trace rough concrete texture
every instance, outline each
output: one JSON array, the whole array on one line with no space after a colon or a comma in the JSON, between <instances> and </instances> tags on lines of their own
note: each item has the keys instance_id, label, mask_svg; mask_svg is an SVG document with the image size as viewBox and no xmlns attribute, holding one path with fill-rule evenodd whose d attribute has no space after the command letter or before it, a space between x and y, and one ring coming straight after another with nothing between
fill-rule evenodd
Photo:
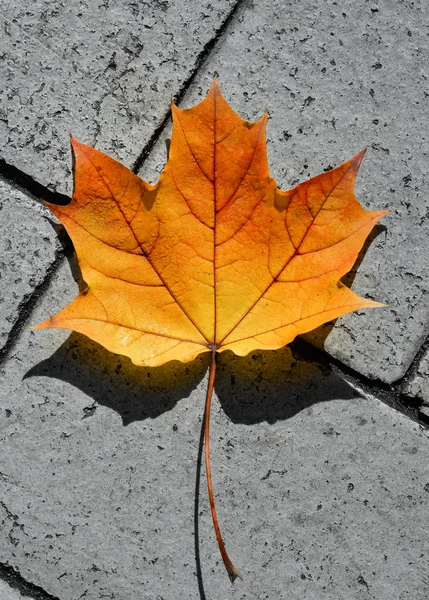
<instances>
[{"instance_id":1,"label":"rough concrete texture","mask_svg":"<svg viewBox=\"0 0 429 600\"><path fill-rule=\"evenodd\" d=\"M1 413L1 561L18 569L23 577L61 600L112 598L208 598L309 598L426 599L429 586L427 575L429 544L422 525L427 515L429 433L373 398L360 396L344 382L314 366L293 360L288 350L255 354L243 359L222 355L218 376L212 426L213 473L220 521L229 552L245 578L232 588L221 563L213 533L203 478L199 506L199 553L202 576L198 585L194 543L194 503L196 460L206 381L204 356L190 365L171 363L158 369L140 369L76 334L58 330L34 331L26 329L7 364L2 368ZM54 312L75 293L68 265L63 266L33 318L34 323Z\"/></svg>"},{"instance_id":2,"label":"rough concrete texture","mask_svg":"<svg viewBox=\"0 0 429 600\"><path fill-rule=\"evenodd\" d=\"M428 137L423 124L428 118L426 65L429 59L427 40L429 14L420 3L394 1L373 3L337 2L329 3L266 1L254 2L217 46L181 104L183 108L197 102L206 93L214 71L218 72L223 93L236 111L249 120L256 120L266 108L270 114L268 125L268 152L272 175L283 190L341 163L366 146L368 151L358 176L356 194L365 207L373 209L390 208L392 212L376 228L358 262L358 269L343 280L359 294L389 304L387 308L348 315L309 336L312 341L360 373L390 384L404 376L417 351L429 333L429 232ZM165 153L164 145L160 143L155 157L140 171L153 179Z\"/></svg>"},{"instance_id":3,"label":"rough concrete texture","mask_svg":"<svg viewBox=\"0 0 429 600\"><path fill-rule=\"evenodd\" d=\"M0 39L0 78L2 82L0 93L0 131L3 142L0 156L51 189L71 192L69 133L81 140L113 154L128 165L134 161L168 111L171 96L178 92L195 67L199 56L233 8L233 0L206 0L197 3L193 0L174 0L151 2L116 1L112 6L109 2L77 2L41 0L32 3L6 0L1 5L0 26L3 32Z\"/></svg>"},{"instance_id":4,"label":"rough concrete texture","mask_svg":"<svg viewBox=\"0 0 429 600\"><path fill-rule=\"evenodd\" d=\"M43 281L49 268L55 260L56 252L59 246L56 234L51 223L56 220L45 207L9 185L0 179L0 350L5 346L11 330L17 321L28 298Z\"/></svg>"},{"instance_id":5,"label":"rough concrete texture","mask_svg":"<svg viewBox=\"0 0 429 600\"><path fill-rule=\"evenodd\" d=\"M428 409L429 407L429 351L427 351L422 358L417 367L416 372L413 376L407 383L406 387L404 389L404 393L411 397L421 399ZM429 417L429 413L425 414Z\"/></svg>"}]
</instances>

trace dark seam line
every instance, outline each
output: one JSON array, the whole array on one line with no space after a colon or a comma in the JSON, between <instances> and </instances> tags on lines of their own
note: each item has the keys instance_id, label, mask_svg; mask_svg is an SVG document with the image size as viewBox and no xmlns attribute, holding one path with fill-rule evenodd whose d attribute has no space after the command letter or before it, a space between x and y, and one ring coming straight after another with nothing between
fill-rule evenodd
<instances>
[{"instance_id":1,"label":"dark seam line","mask_svg":"<svg viewBox=\"0 0 429 600\"><path fill-rule=\"evenodd\" d=\"M141 249L145 257L154 271L161 281L165 288L176 303L188 319L207 342L210 343L202 332L190 316L185 310L181 304L174 296L166 284L165 281L160 274L155 268L148 255L145 253L143 248L136 236L134 231L128 222L123 212L111 190L109 186L100 172L88 156L86 155L88 160L92 164L93 168L97 171L104 184L111 195L112 198L115 202L126 224L127 224L137 243Z\"/></svg>"},{"instance_id":2,"label":"dark seam line","mask_svg":"<svg viewBox=\"0 0 429 600\"><path fill-rule=\"evenodd\" d=\"M244 173L234 191L231 195L227 202L225 203L223 207L217 211L216 209L216 214L219 214L225 210L227 210L233 202L235 195L246 177L255 157L258 144L262 129L262 123L261 123L258 134L253 153L249 163L246 168Z\"/></svg>"},{"instance_id":3,"label":"dark seam line","mask_svg":"<svg viewBox=\"0 0 429 600\"><path fill-rule=\"evenodd\" d=\"M17 590L20 598L26 598L36 600L59 600L58 596L54 596L47 592L41 587L25 579L21 574L18 568L6 563L0 563L0 580L6 582L10 589Z\"/></svg>"},{"instance_id":4,"label":"dark seam line","mask_svg":"<svg viewBox=\"0 0 429 600\"><path fill-rule=\"evenodd\" d=\"M161 334L153 332L140 329L136 327L121 324L96 318L82 317L74 318L64 319L64 321L93 321L115 326L136 331L143 334L152 335L158 337L175 340L179 342L187 342L206 347L211 343L207 342L207 344L184 338L179 338L171 335Z\"/></svg>"},{"instance_id":5,"label":"dark seam line","mask_svg":"<svg viewBox=\"0 0 429 600\"><path fill-rule=\"evenodd\" d=\"M180 113L176 113L177 119L180 126L181 127L184 139L195 162L201 172L208 181L213 185L214 181L208 177L209 176L205 173L200 164L197 160L195 155L187 139L184 128L182 124L178 115Z\"/></svg>"},{"instance_id":6,"label":"dark seam line","mask_svg":"<svg viewBox=\"0 0 429 600\"><path fill-rule=\"evenodd\" d=\"M53 204L57 206L64 206L70 203L70 199L67 195L51 191L24 172L0 158L0 179L8 183L13 189L21 191L35 200L39 203L45 203Z\"/></svg>"},{"instance_id":7,"label":"dark seam line","mask_svg":"<svg viewBox=\"0 0 429 600\"><path fill-rule=\"evenodd\" d=\"M278 272L276 276L270 284L266 288L263 292L248 309L244 315L240 319L230 330L219 343L220 344L230 335L247 316L250 312L257 304L263 297L272 285L276 282L278 278L281 273L295 256L298 254L298 250L308 233L311 227L314 223L314 219L313 221L307 229L303 236L300 243L296 249L295 253L287 259L285 263ZM326 197L317 214L315 219L326 202L332 193L344 178L351 168L351 165L330 192ZM287 214L285 217L285 223L286 221ZM288 209L285 211L288 212Z\"/></svg>"},{"instance_id":8,"label":"dark seam line","mask_svg":"<svg viewBox=\"0 0 429 600\"><path fill-rule=\"evenodd\" d=\"M175 186L177 190L184 200L190 212L195 218L195 219L203 225L213 230L215 228L209 225L208 225L201 220L192 210L186 197L180 189L176 182L173 172L173 169L171 169L171 177Z\"/></svg>"},{"instance_id":9,"label":"dark seam line","mask_svg":"<svg viewBox=\"0 0 429 600\"><path fill-rule=\"evenodd\" d=\"M224 35L240 10L249 4L248 0L237 0L230 11L217 29L213 33L212 37L206 42L195 58L192 66L191 71L181 85L178 91L174 96L176 104L180 103L200 72L202 67L208 59L219 41ZM134 162L132 170L135 174L140 170L161 134L165 129L168 122L171 116L170 108L164 115L156 128Z\"/></svg>"},{"instance_id":10,"label":"dark seam line","mask_svg":"<svg viewBox=\"0 0 429 600\"><path fill-rule=\"evenodd\" d=\"M255 338L259 336L263 335L267 333L274 332L280 329L294 325L298 323L322 314L328 312L335 310L342 309L347 307L356 306L351 304L349 305L345 305L331 309L318 312L303 318L302 317L292 322L272 329L257 333L254 335L248 336L229 342L221 347L225 348L229 345L249 339Z\"/></svg>"},{"instance_id":11,"label":"dark seam line","mask_svg":"<svg viewBox=\"0 0 429 600\"><path fill-rule=\"evenodd\" d=\"M61 251L56 251L54 260L47 268L43 280L35 286L31 293L23 297L17 308L18 317L6 335L3 346L0 350L0 365L4 362L17 342L22 331L30 319L34 316L33 311L39 300L46 292L51 283L54 276L60 267L65 262L65 257ZM71 244L67 243L66 249L68 250Z\"/></svg>"}]
</instances>

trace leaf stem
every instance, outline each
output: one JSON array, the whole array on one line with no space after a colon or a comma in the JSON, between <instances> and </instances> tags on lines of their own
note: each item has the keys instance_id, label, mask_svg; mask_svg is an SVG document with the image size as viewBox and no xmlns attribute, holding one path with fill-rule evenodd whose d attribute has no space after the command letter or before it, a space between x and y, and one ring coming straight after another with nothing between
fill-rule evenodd
<instances>
[{"instance_id":1,"label":"leaf stem","mask_svg":"<svg viewBox=\"0 0 429 600\"><path fill-rule=\"evenodd\" d=\"M212 483L210 461L210 442L209 438L210 430L210 420L211 402L213 393L216 370L216 352L213 348L209 376L204 417L204 431L205 453L205 461L208 492L214 529L220 552L231 582L233 583L237 577L242 578L239 572L234 566L227 553L221 534L216 511Z\"/></svg>"}]
</instances>

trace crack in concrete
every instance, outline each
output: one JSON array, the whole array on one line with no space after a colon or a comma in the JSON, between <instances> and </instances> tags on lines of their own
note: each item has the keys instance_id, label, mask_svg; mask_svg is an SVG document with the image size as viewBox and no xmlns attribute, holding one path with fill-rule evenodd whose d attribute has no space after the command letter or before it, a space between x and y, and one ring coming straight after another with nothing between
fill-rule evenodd
<instances>
[{"instance_id":1,"label":"crack in concrete","mask_svg":"<svg viewBox=\"0 0 429 600\"><path fill-rule=\"evenodd\" d=\"M34 600L60 600L59 598L50 594L40 587L24 579L17 568L5 563L0 563L0 578L8 584L12 588L16 590L21 594Z\"/></svg>"},{"instance_id":2,"label":"crack in concrete","mask_svg":"<svg viewBox=\"0 0 429 600\"><path fill-rule=\"evenodd\" d=\"M6 504L2 501L0 501L0 506L2 506L7 516L7 518L13 521L17 521L18 519L18 515L12 513Z\"/></svg>"},{"instance_id":3,"label":"crack in concrete","mask_svg":"<svg viewBox=\"0 0 429 600\"><path fill-rule=\"evenodd\" d=\"M201 51L196 58L194 67L187 79L185 79L177 93L173 98L177 104L181 101L192 84L204 63L206 62L217 43L222 37L231 23L238 15L240 11L245 9L251 0L237 0L228 15L215 32L213 37L206 43ZM136 175L140 170L154 146L164 130L171 117L171 109L167 110L158 126L154 130L150 138L143 148L133 165L131 169Z\"/></svg>"},{"instance_id":4,"label":"crack in concrete","mask_svg":"<svg viewBox=\"0 0 429 600\"><path fill-rule=\"evenodd\" d=\"M17 546L19 542L18 538L13 535L17 533L18 528L27 538L29 535L25 530L24 523L21 523L17 514L14 514L3 501L0 501L0 505L6 513L6 517L11 523L11 527L7 537L12 545Z\"/></svg>"}]
</instances>

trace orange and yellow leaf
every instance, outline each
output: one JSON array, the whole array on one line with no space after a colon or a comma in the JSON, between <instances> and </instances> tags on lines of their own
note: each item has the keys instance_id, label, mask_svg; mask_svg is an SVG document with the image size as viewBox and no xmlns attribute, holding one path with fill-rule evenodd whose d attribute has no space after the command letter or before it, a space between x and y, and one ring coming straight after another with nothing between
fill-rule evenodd
<instances>
[{"instance_id":1,"label":"orange and yellow leaf","mask_svg":"<svg viewBox=\"0 0 429 600\"><path fill-rule=\"evenodd\" d=\"M156 186L149 185L111 157L72 139L75 162L75 189L71 203L66 206L48 205L72 237L86 288L66 309L35 327L60 327L78 331L116 353L128 356L137 365L157 366L171 360L190 361L202 352L231 350L242 356L256 349L277 349L291 342L297 336L350 311L382 305L358 296L341 283L341 277L351 269L366 238L377 221L389 211L366 211L354 196L354 183L363 152L340 166L283 192L270 176L266 153L266 114L254 124L243 120L229 107L214 80L207 97L194 108L182 110L172 105L173 129L169 160Z\"/></svg>"}]
</instances>

